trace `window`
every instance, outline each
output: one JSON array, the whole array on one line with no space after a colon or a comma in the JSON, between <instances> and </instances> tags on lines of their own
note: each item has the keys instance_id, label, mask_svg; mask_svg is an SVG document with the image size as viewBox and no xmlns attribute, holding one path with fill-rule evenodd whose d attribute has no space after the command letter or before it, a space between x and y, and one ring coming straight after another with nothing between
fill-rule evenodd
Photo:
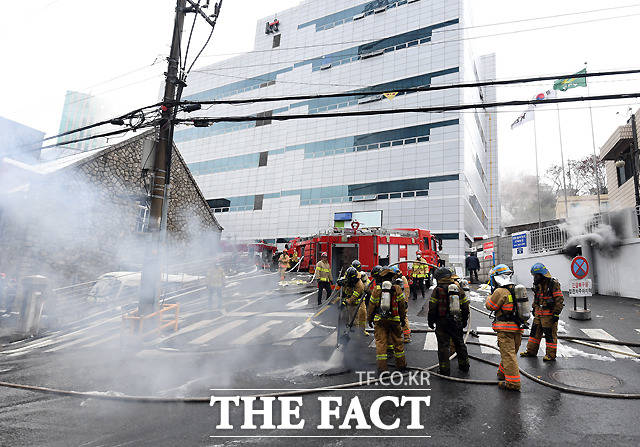
<instances>
[{"instance_id":1,"label":"window","mask_svg":"<svg viewBox=\"0 0 640 447\"><path fill-rule=\"evenodd\" d=\"M268 151L263 151L265 152L261 152L259 156L259 162L258 166L260 167L267 166L268 158Z\"/></svg>"},{"instance_id":2,"label":"window","mask_svg":"<svg viewBox=\"0 0 640 447\"><path fill-rule=\"evenodd\" d=\"M257 120L256 123L256 127L264 126L267 125L271 124L271 120ZM265 112L261 112L257 114L257 117L261 118L262 117L271 117L272 115L272 111L267 111Z\"/></svg>"},{"instance_id":3,"label":"window","mask_svg":"<svg viewBox=\"0 0 640 447\"><path fill-rule=\"evenodd\" d=\"M149 207L144 205L138 205L138 213L136 221L136 227L135 232L146 232L148 228L149 220Z\"/></svg>"},{"instance_id":4,"label":"window","mask_svg":"<svg viewBox=\"0 0 640 447\"><path fill-rule=\"evenodd\" d=\"M272 48L276 48L280 46L281 36L281 34L277 34L279 35L275 35L273 38Z\"/></svg>"},{"instance_id":5,"label":"window","mask_svg":"<svg viewBox=\"0 0 640 447\"><path fill-rule=\"evenodd\" d=\"M633 168L632 164L633 162L633 158L631 155L631 150L630 148L621 154L620 158L625 162L624 166L618 167L616 169L617 171L618 187L620 187L630 179L633 178Z\"/></svg>"},{"instance_id":6,"label":"window","mask_svg":"<svg viewBox=\"0 0 640 447\"><path fill-rule=\"evenodd\" d=\"M264 195L262 194L257 194L256 196L255 194L254 201L253 210L262 210L263 205L263 201Z\"/></svg>"}]
</instances>

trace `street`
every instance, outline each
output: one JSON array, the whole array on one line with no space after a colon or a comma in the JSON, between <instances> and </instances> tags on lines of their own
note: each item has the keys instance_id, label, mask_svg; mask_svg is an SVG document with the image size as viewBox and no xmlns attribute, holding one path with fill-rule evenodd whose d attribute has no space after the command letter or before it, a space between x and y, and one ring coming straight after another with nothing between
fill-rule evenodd
<instances>
[{"instance_id":1,"label":"street","mask_svg":"<svg viewBox=\"0 0 640 447\"><path fill-rule=\"evenodd\" d=\"M376 370L373 337L353 336L345 352L351 371L329 362L335 351L336 333L329 328L336 322L335 305L311 320L317 309L314 288L277 287L275 274L256 272L226 286L224 312L206 310L206 298L200 291L180 298L181 312L179 331L136 344L120 336L120 317L115 311L85 323L85 329L75 327L35 339L3 346L0 381L115 396L178 398L176 402L111 401L87 396L70 397L2 387L0 428L4 445L209 445L235 445L245 443L280 445L292 436L302 445L358 445L363 440L372 445L387 445L386 432L370 422L368 408L379 397L430 396L430 405L421 407L421 430L407 429L412 416L408 405L395 409L388 402L380 408L381 421L388 425L398 418L401 424L392 434L406 445L449 445L456 442L477 445L521 443L532 446L553 435L552 444L637 445L640 438L635 423L634 400L589 397L557 391L524 379L522 393L506 393L495 386L444 381L434 376L422 383L402 381L391 384L327 390L302 396L301 416L306 420L302 430L259 429L263 416L255 416L256 430L242 429L244 414L241 407L230 405L231 430L215 429L221 422L220 406L208 406L208 399L213 396L249 396L354 383L365 377L356 372ZM638 359L561 341L557 363L546 364L539 358L520 359L520 367L544 380L576 389L634 394L640 390ZM640 342L640 328L634 327L640 307L634 300L596 296L591 300L594 320L581 322L562 317L561 334ZM319 396L342 397L341 414L332 421L337 426L342 423L349 405L357 397L371 428L366 430L350 429L320 430ZM437 363L435 334L415 333L405 349L410 366L426 367ZM468 375L457 372L455 359L451 365L454 376L495 381L495 367L474 361ZM409 305L413 330L426 329L426 319L416 316L423 303L420 298ZM500 356L492 348L469 345L469 353L495 362ZM471 328L482 332L490 329L490 319L472 311ZM470 336L468 340L495 345L495 337L480 334L480 339ZM280 409L274 404L273 423L280 421ZM481 307L480 297L472 293L473 307ZM181 402L180 398L203 398L198 402ZM636 354L622 345L614 348Z\"/></svg>"}]
</instances>

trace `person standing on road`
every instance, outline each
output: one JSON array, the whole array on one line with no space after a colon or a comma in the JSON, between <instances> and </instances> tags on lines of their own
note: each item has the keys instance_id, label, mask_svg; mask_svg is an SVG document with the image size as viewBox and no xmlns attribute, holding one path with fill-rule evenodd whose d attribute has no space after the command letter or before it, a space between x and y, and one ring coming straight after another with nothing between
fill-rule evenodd
<instances>
[{"instance_id":1,"label":"person standing on road","mask_svg":"<svg viewBox=\"0 0 640 447\"><path fill-rule=\"evenodd\" d=\"M564 299L560 284L557 279L553 278L547 268L542 263L537 263L532 266L534 301L533 303L534 317L534 321L531 329L526 351L521 353L521 357L536 357L542 336L544 336L546 344L546 354L543 358L543 361L555 361L557 353L557 334L559 317L564 305Z\"/></svg>"},{"instance_id":2,"label":"person standing on road","mask_svg":"<svg viewBox=\"0 0 640 447\"><path fill-rule=\"evenodd\" d=\"M439 373L443 375L450 375L450 346L452 341L457 353L458 363L458 368L466 373L470 367L467 349L463 337L463 328L467 326L470 311L469 300L459 283L454 279L452 271L445 267L440 267L434 273L437 284L429 301L428 320L428 325L431 329L435 329L438 347Z\"/></svg>"},{"instance_id":3,"label":"person standing on road","mask_svg":"<svg viewBox=\"0 0 640 447\"><path fill-rule=\"evenodd\" d=\"M416 254L417 258L416 260L417 262L413 264L412 272L412 276L411 295L413 300L417 300L418 293L419 291L422 298L425 299L425 283L427 275L428 270L428 266L424 264L420 264L426 262L422 256L422 252L417 250Z\"/></svg>"},{"instance_id":4,"label":"person standing on road","mask_svg":"<svg viewBox=\"0 0 640 447\"><path fill-rule=\"evenodd\" d=\"M409 283L407 279L403 274L399 267L397 265L390 268L395 275L395 284L399 286L402 290L401 299L407 302L407 312L404 313L404 317L401 321L402 325L403 337L405 345L406 344L411 342L411 331L410 324L408 318L408 301L410 294L410 288Z\"/></svg>"},{"instance_id":5,"label":"person standing on road","mask_svg":"<svg viewBox=\"0 0 640 447\"><path fill-rule=\"evenodd\" d=\"M216 297L216 307L221 310L222 306L222 296L225 280L225 274L221 265L217 263L214 267L207 272L206 279L208 298L208 302L209 308L213 308L214 302L214 294Z\"/></svg>"},{"instance_id":6,"label":"person standing on road","mask_svg":"<svg viewBox=\"0 0 640 447\"><path fill-rule=\"evenodd\" d=\"M498 386L502 389L520 391L521 387L521 381L517 357L517 353L520 347L523 332L514 315L515 305L512 294L506 286L511 284L512 271L504 264L499 264L491 269L489 273L492 292L487 298L485 305L487 309L495 313L495 319L492 325L493 330L497 333L497 338L501 359L497 374L499 381Z\"/></svg>"},{"instance_id":7,"label":"person standing on road","mask_svg":"<svg viewBox=\"0 0 640 447\"><path fill-rule=\"evenodd\" d=\"M365 289L357 271L354 267L350 267L346 270L344 278L339 281L339 284L342 288L342 305L346 307L347 311L347 321L354 321L354 325L360 327L364 334L368 336L365 328L367 320L366 310L364 304L364 295Z\"/></svg>"},{"instance_id":8,"label":"person standing on road","mask_svg":"<svg viewBox=\"0 0 640 447\"><path fill-rule=\"evenodd\" d=\"M385 273L389 270L383 270L380 275L380 279L383 279L382 283L376 285L373 291L367 311L369 326L374 327L374 333L376 345L376 355L378 375L387 371L388 348L390 343L392 344L397 368L403 372L406 368L406 359L401 328L401 322L406 316L406 304L401 287L393 284L387 279L391 276Z\"/></svg>"},{"instance_id":9,"label":"person standing on road","mask_svg":"<svg viewBox=\"0 0 640 447\"><path fill-rule=\"evenodd\" d=\"M478 258L475 252L472 252L465 260L465 266L469 272L470 279L470 283L479 283L478 276L478 272L480 268L480 263Z\"/></svg>"},{"instance_id":10,"label":"person standing on road","mask_svg":"<svg viewBox=\"0 0 640 447\"><path fill-rule=\"evenodd\" d=\"M278 262L279 262L279 266L280 280L284 281L285 277L285 273L289 266L289 263L290 259L286 251L283 251L280 256Z\"/></svg>"},{"instance_id":11,"label":"person standing on road","mask_svg":"<svg viewBox=\"0 0 640 447\"><path fill-rule=\"evenodd\" d=\"M326 290L327 299L331 296L333 279L331 271L331 267L328 261L328 256L326 252L321 252L321 259L316 265L315 270L315 274L317 281L318 291L317 298L317 302L318 306L321 305L322 300L323 290Z\"/></svg>"}]
</instances>

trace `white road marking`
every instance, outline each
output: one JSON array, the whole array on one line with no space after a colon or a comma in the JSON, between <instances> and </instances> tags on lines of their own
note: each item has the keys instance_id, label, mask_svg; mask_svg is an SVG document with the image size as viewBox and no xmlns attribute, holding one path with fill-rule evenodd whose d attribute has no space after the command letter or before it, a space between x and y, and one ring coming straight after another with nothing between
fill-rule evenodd
<instances>
[{"instance_id":1,"label":"white road marking","mask_svg":"<svg viewBox=\"0 0 640 447\"><path fill-rule=\"evenodd\" d=\"M308 297L318 293L315 291L301 297L286 304L286 307L292 309L297 309L305 307L309 304L308 301Z\"/></svg>"},{"instance_id":2,"label":"white road marking","mask_svg":"<svg viewBox=\"0 0 640 447\"><path fill-rule=\"evenodd\" d=\"M282 337L285 341L275 343L275 345L280 345L289 346L293 344L297 339L302 337L312 330L315 326L310 322L305 322L300 325L296 327L288 333Z\"/></svg>"},{"instance_id":3,"label":"white road marking","mask_svg":"<svg viewBox=\"0 0 640 447\"><path fill-rule=\"evenodd\" d=\"M102 344L107 343L113 340L121 337L121 333L119 332L117 333L112 335L108 337L104 338L92 343L85 345L85 348L88 348L96 346Z\"/></svg>"},{"instance_id":4,"label":"white road marking","mask_svg":"<svg viewBox=\"0 0 640 447\"><path fill-rule=\"evenodd\" d=\"M602 329L581 329L588 337L593 338L597 338L615 341L617 341L617 339ZM615 345L603 343L596 343L603 347L613 349L635 355L636 353L627 346ZM625 355L613 352L609 352L610 355L617 358L631 358Z\"/></svg>"},{"instance_id":5,"label":"white road marking","mask_svg":"<svg viewBox=\"0 0 640 447\"><path fill-rule=\"evenodd\" d=\"M191 344L204 344L225 333L245 323L248 320L235 320L227 323L189 342Z\"/></svg>"},{"instance_id":6,"label":"white road marking","mask_svg":"<svg viewBox=\"0 0 640 447\"><path fill-rule=\"evenodd\" d=\"M165 341L184 334L200 329L209 325L213 320L202 320L187 326L161 339L161 341Z\"/></svg>"},{"instance_id":7,"label":"white road marking","mask_svg":"<svg viewBox=\"0 0 640 447\"><path fill-rule=\"evenodd\" d=\"M104 334L96 334L98 335L93 335L85 337L80 337L70 342L61 344L50 349L45 350L45 352L54 352L79 344L83 342L89 342L93 341L97 338L102 341Z\"/></svg>"},{"instance_id":8,"label":"white road marking","mask_svg":"<svg viewBox=\"0 0 640 447\"><path fill-rule=\"evenodd\" d=\"M331 346L335 347L337 344L337 331L334 331L318 345L323 346Z\"/></svg>"},{"instance_id":9,"label":"white road marking","mask_svg":"<svg viewBox=\"0 0 640 447\"><path fill-rule=\"evenodd\" d=\"M436 334L432 332L430 332L426 334L425 342L424 345L423 350L436 351L437 351L438 348Z\"/></svg>"},{"instance_id":10,"label":"white road marking","mask_svg":"<svg viewBox=\"0 0 640 447\"><path fill-rule=\"evenodd\" d=\"M271 326L274 326L283 322L279 320L271 320L266 322L236 339L231 342L235 345L247 344L270 330Z\"/></svg>"},{"instance_id":11,"label":"white road marking","mask_svg":"<svg viewBox=\"0 0 640 447\"><path fill-rule=\"evenodd\" d=\"M490 335L479 335L479 342L481 343L488 344L494 346L498 349L497 341L497 337ZM481 353L488 354L499 355L499 351L490 348L485 346L481 346ZM489 332L493 330L491 327L477 327L477 331L482 332Z\"/></svg>"}]
</instances>

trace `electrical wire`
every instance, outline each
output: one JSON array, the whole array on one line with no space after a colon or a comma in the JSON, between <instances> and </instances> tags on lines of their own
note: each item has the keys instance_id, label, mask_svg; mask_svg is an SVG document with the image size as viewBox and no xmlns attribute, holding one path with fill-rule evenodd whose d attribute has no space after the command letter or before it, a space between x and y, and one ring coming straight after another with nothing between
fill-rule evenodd
<instances>
[{"instance_id":1,"label":"electrical wire","mask_svg":"<svg viewBox=\"0 0 640 447\"><path fill-rule=\"evenodd\" d=\"M640 6L640 2L636 4L582 11L552 15L526 19L522 19L510 21L499 22L488 24L457 28L453 30L441 29L433 30L432 33L441 33L463 31L473 29L507 25L540 20L545 20L569 16L580 15L615 10L634 8ZM319 47L333 46L346 44L363 43L369 42L375 39L369 39L367 40L362 40L346 41L322 44L318 44L303 46L288 47L275 49L261 50L254 50L246 52L219 53L206 56L208 58L213 57L242 55L255 53L274 52L278 52L297 49L303 49ZM619 17L631 17L629 15ZM609 18L603 18L600 20L606 20ZM569 25L575 24L571 22Z\"/></svg>"},{"instance_id":2,"label":"electrical wire","mask_svg":"<svg viewBox=\"0 0 640 447\"><path fill-rule=\"evenodd\" d=\"M194 13L194 16L187 44L183 61L184 61L183 64L181 68L182 72L184 72L186 65L190 46L195 26L198 15ZM202 0L198 0L197 4L198 8Z\"/></svg>"},{"instance_id":3,"label":"electrical wire","mask_svg":"<svg viewBox=\"0 0 640 447\"><path fill-rule=\"evenodd\" d=\"M410 93L436 91L464 88L470 88L522 84L540 81L546 81L570 78L575 77L576 73L570 74L541 76L501 80L496 80L469 82L454 84L431 85L422 87L402 88L390 90L368 90L364 92L344 92L324 94L300 95L259 98L235 99L206 100L200 101L184 101L183 104L242 104L277 101L290 101L332 98L350 96L368 96L383 95L387 93ZM633 74L640 74L640 69L630 69L628 70L620 70L586 73L577 77L591 78Z\"/></svg>"},{"instance_id":4,"label":"electrical wire","mask_svg":"<svg viewBox=\"0 0 640 447\"><path fill-rule=\"evenodd\" d=\"M194 59L186 73L189 74L198 59L201 55L208 44L210 40L213 35L219 14L222 6L223 0L220 0L215 6L215 11L210 33L206 41Z\"/></svg>"},{"instance_id":5,"label":"electrical wire","mask_svg":"<svg viewBox=\"0 0 640 447\"><path fill-rule=\"evenodd\" d=\"M607 100L620 99L631 99L640 98L640 92L632 93L615 94L568 98L553 98L542 101L536 100L518 100L499 102L452 105L448 106L422 107L371 110L367 111L334 112L315 114L301 114L262 116L231 116L186 118L176 119L176 123L192 124L202 128L214 123L221 122L270 121L283 121L305 119L335 118L410 113L428 113L476 109L486 109L509 106L534 105Z\"/></svg>"}]
</instances>

